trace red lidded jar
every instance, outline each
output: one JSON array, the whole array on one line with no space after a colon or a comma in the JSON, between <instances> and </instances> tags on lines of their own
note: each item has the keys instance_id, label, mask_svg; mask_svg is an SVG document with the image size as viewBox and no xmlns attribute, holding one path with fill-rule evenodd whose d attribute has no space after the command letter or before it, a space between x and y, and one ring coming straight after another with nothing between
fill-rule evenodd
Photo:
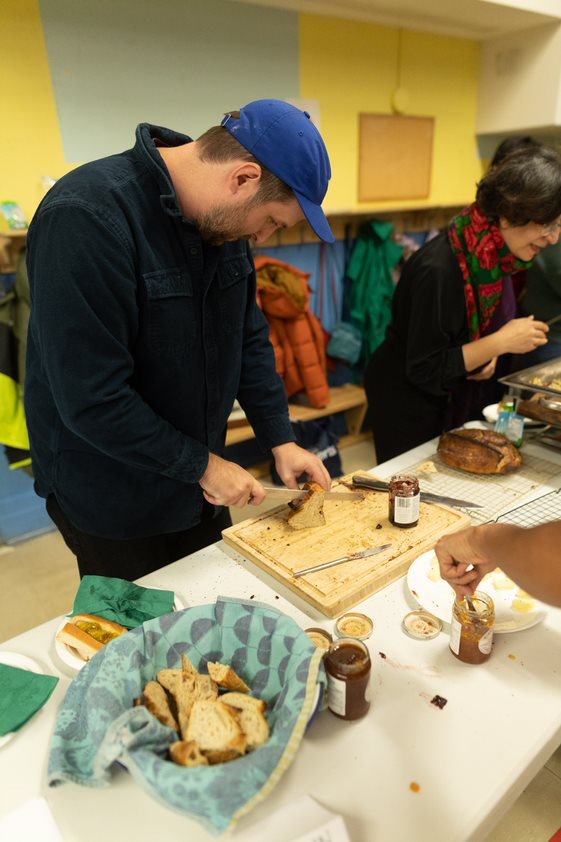
<instances>
[{"instance_id":1,"label":"red lidded jar","mask_svg":"<svg viewBox=\"0 0 561 842\"><path fill-rule=\"evenodd\" d=\"M420 490L418 478L411 474L397 474L391 477L389 484L389 521L397 527L408 528L416 526L419 518L420 500Z\"/></svg>"}]
</instances>

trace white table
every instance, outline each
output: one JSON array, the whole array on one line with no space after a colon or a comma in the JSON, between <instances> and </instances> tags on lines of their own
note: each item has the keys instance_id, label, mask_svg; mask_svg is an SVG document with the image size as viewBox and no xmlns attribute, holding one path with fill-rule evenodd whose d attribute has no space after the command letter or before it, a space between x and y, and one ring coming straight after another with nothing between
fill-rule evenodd
<instances>
[{"instance_id":1,"label":"white table","mask_svg":"<svg viewBox=\"0 0 561 842\"><path fill-rule=\"evenodd\" d=\"M269 797L238 825L233 838L244 841L244 828L305 793L344 818L352 842L461 842L484 839L561 742L561 610L550 608L544 622L526 631L497 636L492 658L484 665L473 666L460 663L449 653L447 632L430 641L414 641L401 631L402 616L416 606L403 578L356 606L374 619L375 629L369 643L373 664L371 709L367 717L356 723L343 723L326 711L318 717L306 735L294 762ZM132 839L136 842L153 842L158 839L206 842L213 838L199 824L158 804L138 787L124 770L116 769L109 789L94 790L69 783L52 790L45 785L49 743L57 711L72 677L55 653L52 638L62 618L57 618L3 643L0 648L35 658L45 670L62 677L47 705L0 752L0 817L28 799L45 796L65 842L93 842ZM142 579L140 583L173 589L188 606L213 600L220 595L256 599L270 604L294 618L303 627L319 625L331 630L334 624L220 542ZM384 477L435 452L432 442L376 468ZM552 480L552 488L561 486L561 456L539 448L545 457L559 463L559 475ZM436 693L449 700L442 711L429 702ZM409 789L412 782L419 784L418 793Z\"/></svg>"}]
</instances>

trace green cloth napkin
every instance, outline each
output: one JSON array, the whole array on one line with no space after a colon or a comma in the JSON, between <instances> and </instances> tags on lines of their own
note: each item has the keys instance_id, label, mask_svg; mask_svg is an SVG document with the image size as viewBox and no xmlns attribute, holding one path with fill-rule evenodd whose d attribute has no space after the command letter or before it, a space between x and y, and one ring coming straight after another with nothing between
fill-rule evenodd
<instances>
[{"instance_id":1,"label":"green cloth napkin","mask_svg":"<svg viewBox=\"0 0 561 842\"><path fill-rule=\"evenodd\" d=\"M59 680L56 676L39 674L26 670L0 663L0 736L3 736L20 728L46 703Z\"/></svg>"},{"instance_id":2,"label":"green cloth napkin","mask_svg":"<svg viewBox=\"0 0 561 842\"><path fill-rule=\"evenodd\" d=\"M172 612L175 596L173 591L145 588L124 579L91 575L85 575L81 582L75 598L72 615L85 613L100 616L129 628L135 628L150 620Z\"/></svg>"}]
</instances>

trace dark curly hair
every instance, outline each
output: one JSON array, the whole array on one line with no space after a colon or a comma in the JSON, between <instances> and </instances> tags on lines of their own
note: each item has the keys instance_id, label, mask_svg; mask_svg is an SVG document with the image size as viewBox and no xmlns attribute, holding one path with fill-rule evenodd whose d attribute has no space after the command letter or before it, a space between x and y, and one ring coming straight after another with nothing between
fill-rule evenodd
<instances>
[{"instance_id":1,"label":"dark curly hair","mask_svg":"<svg viewBox=\"0 0 561 842\"><path fill-rule=\"evenodd\" d=\"M500 163L492 167L477 185L476 203L486 217L496 224L502 217L514 226L521 226L531 222L542 224L549 224L561 217L561 157L556 150L542 144L537 144L516 150L507 155Z\"/></svg>"}]
</instances>

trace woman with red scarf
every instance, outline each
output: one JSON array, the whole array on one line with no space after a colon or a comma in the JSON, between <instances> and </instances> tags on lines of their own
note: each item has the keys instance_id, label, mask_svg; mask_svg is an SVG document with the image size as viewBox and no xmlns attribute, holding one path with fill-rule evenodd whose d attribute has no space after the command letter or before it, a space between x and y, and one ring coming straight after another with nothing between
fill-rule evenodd
<instances>
[{"instance_id":1,"label":"woman with red scarf","mask_svg":"<svg viewBox=\"0 0 561 842\"><path fill-rule=\"evenodd\" d=\"M393 300L392 319L383 343L372 355L365 373L365 383L378 462L385 461L469 420L480 382L492 378L498 356L508 353L524 354L547 342L548 325L531 317L515 318L511 282L503 283L512 273L528 267L543 248L558 241L561 228L561 157L552 149L539 145L514 151L484 176L477 186L476 201L457 216L447 228L417 251L405 264Z\"/></svg>"}]
</instances>

